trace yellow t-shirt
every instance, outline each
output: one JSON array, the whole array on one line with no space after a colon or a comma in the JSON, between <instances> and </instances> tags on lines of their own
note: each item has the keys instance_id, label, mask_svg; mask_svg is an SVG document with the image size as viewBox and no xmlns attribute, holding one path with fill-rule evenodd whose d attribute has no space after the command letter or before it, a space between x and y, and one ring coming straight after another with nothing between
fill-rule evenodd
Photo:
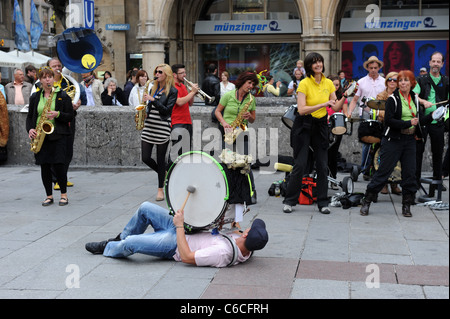
<instances>
[{"instance_id":1,"label":"yellow t-shirt","mask_svg":"<svg viewBox=\"0 0 450 319\"><path fill-rule=\"evenodd\" d=\"M313 76L303 79L299 84L297 91L305 94L306 98L306 106L314 106L319 104L324 103L330 100L330 94L336 91L333 82L322 74L322 78L319 84L315 81ZM321 118L327 115L326 107L323 107L310 114L316 118Z\"/></svg>"}]
</instances>

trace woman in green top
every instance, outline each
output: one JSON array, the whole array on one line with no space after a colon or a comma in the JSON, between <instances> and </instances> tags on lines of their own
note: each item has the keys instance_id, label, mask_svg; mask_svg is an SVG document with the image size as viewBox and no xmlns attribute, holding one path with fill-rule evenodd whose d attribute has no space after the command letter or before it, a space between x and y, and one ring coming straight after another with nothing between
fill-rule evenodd
<instances>
[{"instance_id":1,"label":"woman in green top","mask_svg":"<svg viewBox=\"0 0 450 319\"><path fill-rule=\"evenodd\" d=\"M65 166L68 143L68 139L71 133L69 122L74 118L74 113L71 99L66 93L59 88L55 88L51 105L51 109L46 115L48 119L54 124L54 133L46 135L41 150L35 156L36 164L41 166L41 176L47 197L41 205L48 206L54 203L52 192L52 174L51 167L53 166L55 173L61 192L60 206L64 206L68 204L67 189L67 174ZM54 73L51 68L45 67L39 71L38 76L43 89L33 94L30 98L29 110L26 121L26 127L30 140L34 139L37 133L36 128L48 99L54 86Z\"/></svg>"},{"instance_id":2,"label":"woman in green top","mask_svg":"<svg viewBox=\"0 0 450 319\"><path fill-rule=\"evenodd\" d=\"M235 84L236 89L228 92L221 98L220 102L215 111L215 114L219 122L225 131L232 129L231 124L245 105L250 99L250 91L258 85L259 81L255 73L253 72L245 72L240 74ZM254 123L255 119L255 112L256 104L254 99L247 110L242 116L246 122Z\"/></svg>"},{"instance_id":3,"label":"woman in green top","mask_svg":"<svg viewBox=\"0 0 450 319\"><path fill-rule=\"evenodd\" d=\"M247 111L242 113L243 124L254 123L256 116L255 110L256 108L255 98L251 96L251 90L258 86L259 82L257 75L253 72L243 72L238 77L235 83L236 89L228 92L222 97L215 111L215 115L219 123L220 123L219 128L222 134L222 147L225 148L225 143L223 140L225 133L234 129L231 125L245 106L250 102ZM249 155L249 137L247 134L242 140L241 136L235 140L244 142L242 143L234 143L236 152L241 155ZM251 184L251 202L256 204L256 194L253 175L251 169L249 173ZM240 134L244 135L245 133Z\"/></svg>"}]
</instances>

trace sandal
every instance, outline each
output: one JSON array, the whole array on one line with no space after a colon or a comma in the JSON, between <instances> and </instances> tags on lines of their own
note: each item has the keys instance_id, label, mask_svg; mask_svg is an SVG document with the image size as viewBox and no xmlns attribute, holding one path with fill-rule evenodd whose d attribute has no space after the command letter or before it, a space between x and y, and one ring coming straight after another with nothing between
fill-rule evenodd
<instances>
[{"instance_id":1,"label":"sandal","mask_svg":"<svg viewBox=\"0 0 450 319\"><path fill-rule=\"evenodd\" d=\"M59 206L63 206L68 205L68 198L61 198L59 202Z\"/></svg>"},{"instance_id":2,"label":"sandal","mask_svg":"<svg viewBox=\"0 0 450 319\"><path fill-rule=\"evenodd\" d=\"M52 198L48 198L48 197L42 202L42 206L44 206L44 207L52 205L54 203L54 199Z\"/></svg>"}]
</instances>

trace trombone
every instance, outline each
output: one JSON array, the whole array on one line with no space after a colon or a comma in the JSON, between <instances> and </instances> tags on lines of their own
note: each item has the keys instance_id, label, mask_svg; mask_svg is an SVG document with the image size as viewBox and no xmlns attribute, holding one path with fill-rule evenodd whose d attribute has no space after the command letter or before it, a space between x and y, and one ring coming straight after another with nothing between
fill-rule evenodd
<instances>
[{"instance_id":1,"label":"trombone","mask_svg":"<svg viewBox=\"0 0 450 319\"><path fill-rule=\"evenodd\" d=\"M212 104L215 101L215 97L211 97L203 91L200 88L197 93L198 96L203 100L208 100L208 103ZM184 77L184 81L188 84L190 90L192 90L194 83L188 80Z\"/></svg>"}]
</instances>

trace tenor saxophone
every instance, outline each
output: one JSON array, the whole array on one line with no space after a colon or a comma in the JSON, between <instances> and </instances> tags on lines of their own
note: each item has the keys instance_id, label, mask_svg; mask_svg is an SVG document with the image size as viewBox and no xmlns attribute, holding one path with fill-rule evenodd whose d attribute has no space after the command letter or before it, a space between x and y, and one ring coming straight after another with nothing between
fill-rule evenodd
<instances>
[{"instance_id":1,"label":"tenor saxophone","mask_svg":"<svg viewBox=\"0 0 450 319\"><path fill-rule=\"evenodd\" d=\"M40 152L42 146L46 135L48 134L52 134L54 130L54 126L52 122L47 118L47 113L51 111L51 107L53 100L53 96L55 92L55 88L52 88L51 93L44 107L40 118L38 123L36 127L36 136L31 142L31 148L30 150L36 154Z\"/></svg>"},{"instance_id":2,"label":"tenor saxophone","mask_svg":"<svg viewBox=\"0 0 450 319\"><path fill-rule=\"evenodd\" d=\"M143 96L148 93L149 84L154 82L154 80L148 80L144 88L142 99L139 105L135 107L136 112L135 116L136 128L137 130L141 130L144 128L145 118L145 114L146 104L143 100ZM138 94L139 96L139 91Z\"/></svg>"},{"instance_id":3,"label":"tenor saxophone","mask_svg":"<svg viewBox=\"0 0 450 319\"><path fill-rule=\"evenodd\" d=\"M250 100L249 100L238 114L235 120L230 124L232 129L231 131L225 132L224 139L224 140L228 145L232 145L235 141L239 134L247 130L247 126L244 123L244 121L243 114L247 112L249 108L249 107L253 100L253 97L249 92L250 96Z\"/></svg>"}]
</instances>

